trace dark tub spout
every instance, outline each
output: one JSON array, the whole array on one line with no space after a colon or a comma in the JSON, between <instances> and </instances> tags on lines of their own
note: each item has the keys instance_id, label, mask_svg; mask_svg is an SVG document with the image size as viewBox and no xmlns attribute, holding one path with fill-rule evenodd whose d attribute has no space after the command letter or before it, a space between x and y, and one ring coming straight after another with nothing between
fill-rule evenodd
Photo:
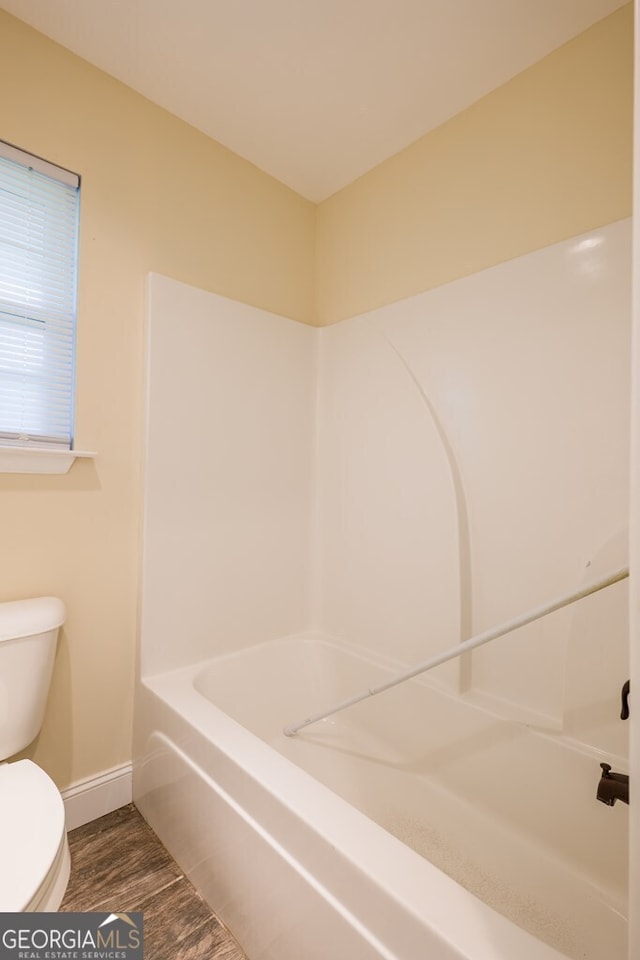
<instances>
[{"instance_id":1,"label":"dark tub spout","mask_svg":"<svg viewBox=\"0 0 640 960\"><path fill-rule=\"evenodd\" d=\"M625 803L629 804L629 779L628 775L615 772L611 772L611 765L604 763L600 764L603 772L598 785L597 794L597 799L606 805L613 806L618 799Z\"/></svg>"}]
</instances>

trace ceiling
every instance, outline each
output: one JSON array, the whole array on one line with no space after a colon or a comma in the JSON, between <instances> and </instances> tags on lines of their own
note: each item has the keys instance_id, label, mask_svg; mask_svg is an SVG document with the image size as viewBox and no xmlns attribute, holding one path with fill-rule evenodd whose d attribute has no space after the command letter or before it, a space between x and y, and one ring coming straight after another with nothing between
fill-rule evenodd
<instances>
[{"instance_id":1,"label":"ceiling","mask_svg":"<svg viewBox=\"0 0 640 960\"><path fill-rule=\"evenodd\" d=\"M316 203L330 195L624 4L625 0L0 0L0 6L223 144Z\"/></svg>"}]
</instances>

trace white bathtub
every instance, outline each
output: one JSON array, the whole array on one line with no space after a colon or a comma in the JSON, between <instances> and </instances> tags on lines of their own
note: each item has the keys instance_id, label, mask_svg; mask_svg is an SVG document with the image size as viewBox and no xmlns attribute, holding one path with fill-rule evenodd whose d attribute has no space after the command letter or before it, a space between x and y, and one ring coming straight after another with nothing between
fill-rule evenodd
<instances>
[{"instance_id":1,"label":"white bathtub","mask_svg":"<svg viewBox=\"0 0 640 960\"><path fill-rule=\"evenodd\" d=\"M556 736L500 719L423 681L413 681L287 739L281 726L386 677L384 667L322 638L292 638L142 680L136 705L135 803L202 894L232 930L252 960L460 960L559 960L622 960L626 955L626 894L627 807L608 808L594 800L601 759Z\"/></svg>"}]
</instances>

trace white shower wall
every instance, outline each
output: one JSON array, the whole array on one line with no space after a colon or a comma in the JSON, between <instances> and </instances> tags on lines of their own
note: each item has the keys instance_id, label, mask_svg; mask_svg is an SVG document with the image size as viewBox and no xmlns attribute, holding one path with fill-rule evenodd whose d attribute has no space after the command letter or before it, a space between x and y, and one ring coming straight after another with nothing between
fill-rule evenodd
<instances>
[{"instance_id":1,"label":"white shower wall","mask_svg":"<svg viewBox=\"0 0 640 960\"><path fill-rule=\"evenodd\" d=\"M405 664L417 661L460 641L461 621L459 522L455 487L445 439L440 435L436 418L408 371L373 325L354 319L321 331L317 429L317 621L322 630ZM458 661L440 667L434 675L456 685L459 671Z\"/></svg>"},{"instance_id":2,"label":"white shower wall","mask_svg":"<svg viewBox=\"0 0 640 960\"><path fill-rule=\"evenodd\" d=\"M324 330L321 354L319 529L321 584L319 621L333 632L406 661L424 658L456 641L456 608L464 637L486 629L627 564L630 377L630 222L625 220ZM501 710L622 756L627 754L627 728L619 719L619 689L628 675L627 586L622 584L475 652L460 678L463 685ZM441 426L445 440L438 452L433 423ZM451 501L456 474L458 480L457 511ZM463 585L457 598L456 569Z\"/></svg>"},{"instance_id":3,"label":"white shower wall","mask_svg":"<svg viewBox=\"0 0 640 960\"><path fill-rule=\"evenodd\" d=\"M406 665L627 563L630 315L630 224L626 220L323 330L315 330L158 276L150 277L149 400L142 628L143 671L151 673L311 627ZM618 719L617 692L628 675L625 585L620 585L438 671L440 681L621 758L626 755L626 727Z\"/></svg>"},{"instance_id":4,"label":"white shower wall","mask_svg":"<svg viewBox=\"0 0 640 960\"><path fill-rule=\"evenodd\" d=\"M308 620L308 602L314 390L314 330L298 323L157 275L148 279L148 365L141 643L142 673L152 674L300 630Z\"/></svg>"}]
</instances>

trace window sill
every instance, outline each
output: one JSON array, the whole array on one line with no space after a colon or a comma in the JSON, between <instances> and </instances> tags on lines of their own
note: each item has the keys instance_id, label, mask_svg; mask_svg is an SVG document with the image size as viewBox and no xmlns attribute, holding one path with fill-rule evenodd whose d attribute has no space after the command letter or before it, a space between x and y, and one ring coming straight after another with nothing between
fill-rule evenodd
<instances>
[{"instance_id":1,"label":"window sill","mask_svg":"<svg viewBox=\"0 0 640 960\"><path fill-rule=\"evenodd\" d=\"M70 469L76 458L93 459L97 453L73 450L59 450L43 448L10 446L0 446L0 473L25 474L66 474Z\"/></svg>"}]
</instances>

